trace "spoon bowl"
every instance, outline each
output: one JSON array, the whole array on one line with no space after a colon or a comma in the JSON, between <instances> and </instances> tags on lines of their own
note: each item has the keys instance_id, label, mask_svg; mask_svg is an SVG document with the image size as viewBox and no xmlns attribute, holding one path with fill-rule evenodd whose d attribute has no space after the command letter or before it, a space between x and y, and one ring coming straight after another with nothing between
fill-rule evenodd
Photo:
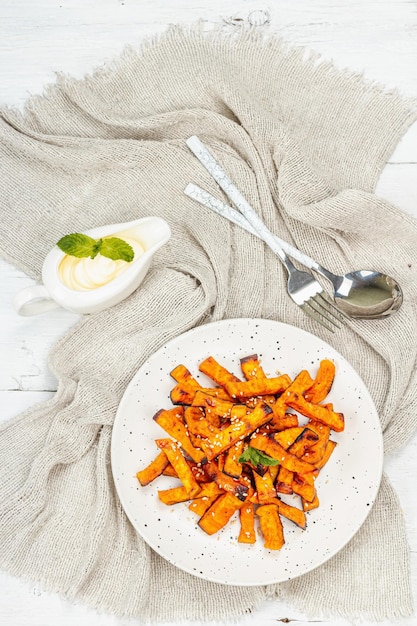
<instances>
[{"instance_id":1,"label":"spoon bowl","mask_svg":"<svg viewBox=\"0 0 417 626\"><path fill-rule=\"evenodd\" d=\"M334 292L333 297L338 308L349 317L363 319L379 319L387 317L399 309L403 301L402 291L398 283L391 277L385 274L371 270L360 270L351 272L341 276L337 276L317 264L315 269L333 284Z\"/></svg>"}]
</instances>

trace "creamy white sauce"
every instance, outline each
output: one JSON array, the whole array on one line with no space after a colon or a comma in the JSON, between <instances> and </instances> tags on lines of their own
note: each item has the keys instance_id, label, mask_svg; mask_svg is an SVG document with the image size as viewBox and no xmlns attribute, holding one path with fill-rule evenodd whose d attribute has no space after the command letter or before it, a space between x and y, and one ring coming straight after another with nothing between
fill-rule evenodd
<instances>
[{"instance_id":1,"label":"creamy white sauce","mask_svg":"<svg viewBox=\"0 0 417 626\"><path fill-rule=\"evenodd\" d=\"M71 289L78 291L85 291L95 289L105 285L111 282L134 263L145 251L145 250L138 240L123 235L121 238L132 246L134 253L134 258L130 263L123 260L113 260L99 254L93 259L89 257L79 258L69 255L65 255L58 267L58 272L60 279L64 285Z\"/></svg>"}]
</instances>

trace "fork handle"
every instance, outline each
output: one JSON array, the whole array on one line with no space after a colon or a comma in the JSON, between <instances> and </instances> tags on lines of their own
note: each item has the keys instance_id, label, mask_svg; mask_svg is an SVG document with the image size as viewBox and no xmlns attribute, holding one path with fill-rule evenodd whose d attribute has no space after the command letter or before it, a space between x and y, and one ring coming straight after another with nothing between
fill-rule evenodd
<instances>
[{"instance_id":1,"label":"fork handle","mask_svg":"<svg viewBox=\"0 0 417 626\"><path fill-rule=\"evenodd\" d=\"M240 212L226 204L198 186L190 182L184 190L184 193L204 206L210 209L259 238L262 238L245 217ZM285 253L301 263L303 265L313 270L320 271L323 269L317 262L299 250L275 235L273 235L275 242L283 249Z\"/></svg>"},{"instance_id":2,"label":"fork handle","mask_svg":"<svg viewBox=\"0 0 417 626\"><path fill-rule=\"evenodd\" d=\"M267 244L286 266L289 271L293 270L293 265L271 231L266 226L236 187L231 180L212 155L197 136L193 136L186 140L187 145L196 157L237 207L253 228L261 239Z\"/></svg>"},{"instance_id":3,"label":"fork handle","mask_svg":"<svg viewBox=\"0 0 417 626\"><path fill-rule=\"evenodd\" d=\"M189 184L185 191L188 195L260 238L278 255L285 264L289 263L293 267L287 255L289 255L310 269L321 271L321 266L314 260L272 233L265 225L209 151L197 136L193 136L185 141L189 148L239 210L237 211L226 205L195 185Z\"/></svg>"}]
</instances>

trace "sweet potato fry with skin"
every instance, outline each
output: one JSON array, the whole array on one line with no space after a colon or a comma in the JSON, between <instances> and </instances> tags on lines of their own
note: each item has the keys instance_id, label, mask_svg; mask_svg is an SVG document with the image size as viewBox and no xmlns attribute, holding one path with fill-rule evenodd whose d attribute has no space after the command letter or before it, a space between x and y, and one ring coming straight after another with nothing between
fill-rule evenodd
<instances>
[{"instance_id":1,"label":"sweet potato fry with skin","mask_svg":"<svg viewBox=\"0 0 417 626\"><path fill-rule=\"evenodd\" d=\"M233 381L240 382L240 379L218 363L214 358L215 357L210 356L203 361L199 365L199 370L205 374L214 381L214 382L224 388L226 382Z\"/></svg>"},{"instance_id":2,"label":"sweet potato fry with skin","mask_svg":"<svg viewBox=\"0 0 417 626\"><path fill-rule=\"evenodd\" d=\"M251 439L251 446L252 446L262 451L269 456L279 461L279 463L291 471L294 471L301 474L311 471L313 466L307 462L303 461L287 451L272 438L258 435Z\"/></svg>"},{"instance_id":3,"label":"sweet potato fry with skin","mask_svg":"<svg viewBox=\"0 0 417 626\"><path fill-rule=\"evenodd\" d=\"M171 377L178 383L185 383L189 386L192 386L196 388L200 388L200 385L196 379L192 375L190 371L184 365L180 364L173 369L170 373Z\"/></svg>"},{"instance_id":4,"label":"sweet potato fry with skin","mask_svg":"<svg viewBox=\"0 0 417 626\"><path fill-rule=\"evenodd\" d=\"M325 424L335 431L340 432L344 430L344 417L342 413L337 413L321 405L317 405L306 401L302 395L298 393L291 393L289 397L286 400L288 405L306 417L312 420L321 422Z\"/></svg>"},{"instance_id":5,"label":"sweet potato fry with skin","mask_svg":"<svg viewBox=\"0 0 417 626\"><path fill-rule=\"evenodd\" d=\"M302 394L313 384L313 380L307 370L302 370L285 390L275 403L273 406L273 416L271 424L274 428L284 418L287 407L287 399L293 393L297 393Z\"/></svg>"},{"instance_id":6,"label":"sweet potato fry with skin","mask_svg":"<svg viewBox=\"0 0 417 626\"><path fill-rule=\"evenodd\" d=\"M284 502L278 497L270 500L269 504L275 504L278 508L279 514L288 519L294 523L301 528L304 529L306 528L306 517L303 510L288 504Z\"/></svg>"},{"instance_id":7,"label":"sweet potato fry with skin","mask_svg":"<svg viewBox=\"0 0 417 626\"><path fill-rule=\"evenodd\" d=\"M256 513L259 517L261 529L264 539L264 547L271 550L280 550L284 544L284 537L282 524L278 512L278 506L275 504L267 504L258 507Z\"/></svg>"},{"instance_id":8,"label":"sweet potato fry with skin","mask_svg":"<svg viewBox=\"0 0 417 626\"><path fill-rule=\"evenodd\" d=\"M230 401L224 400L208 394L200 390L197 390L193 399L192 406L197 406L201 407L205 409L206 415L209 413L213 414L223 419L230 417L231 411L235 404Z\"/></svg>"},{"instance_id":9,"label":"sweet potato fry with skin","mask_svg":"<svg viewBox=\"0 0 417 626\"><path fill-rule=\"evenodd\" d=\"M309 511L319 507L319 499L317 493L315 493L314 498L309 502L301 498L302 503L303 511Z\"/></svg>"},{"instance_id":10,"label":"sweet potato fry with skin","mask_svg":"<svg viewBox=\"0 0 417 626\"><path fill-rule=\"evenodd\" d=\"M306 392L304 396L306 400L312 403L317 404L323 401L327 396L331 389L335 377L336 369L334 363L327 359L323 359L320 363L316 377L311 387Z\"/></svg>"},{"instance_id":11,"label":"sweet potato fry with skin","mask_svg":"<svg viewBox=\"0 0 417 626\"><path fill-rule=\"evenodd\" d=\"M249 380L259 378L266 378L266 375L259 361L257 354L252 354L247 356L240 359L241 368L243 373L246 380Z\"/></svg>"},{"instance_id":12,"label":"sweet potato fry with skin","mask_svg":"<svg viewBox=\"0 0 417 626\"><path fill-rule=\"evenodd\" d=\"M316 463L315 466L318 470L322 469L329 459L337 445L338 444L334 441L329 439L326 448L322 457L321 460Z\"/></svg>"},{"instance_id":13,"label":"sweet potato fry with skin","mask_svg":"<svg viewBox=\"0 0 417 626\"><path fill-rule=\"evenodd\" d=\"M157 439L156 442L157 446L166 453L169 461L174 468L183 485L189 494L193 497L200 491L200 487L195 478L188 464L181 451L181 449L178 443L170 439Z\"/></svg>"},{"instance_id":14,"label":"sweet potato fry with skin","mask_svg":"<svg viewBox=\"0 0 417 626\"><path fill-rule=\"evenodd\" d=\"M198 524L206 533L210 535L215 533L225 526L234 513L240 509L245 504L231 493L225 493L215 500L215 501L199 520Z\"/></svg>"},{"instance_id":15,"label":"sweet potato fry with skin","mask_svg":"<svg viewBox=\"0 0 417 626\"><path fill-rule=\"evenodd\" d=\"M148 484L163 473L169 465L169 461L167 455L162 450L157 456L147 467L142 470L137 472L136 476L142 486L144 486Z\"/></svg>"},{"instance_id":16,"label":"sweet potato fry with skin","mask_svg":"<svg viewBox=\"0 0 417 626\"><path fill-rule=\"evenodd\" d=\"M195 512L200 518L214 502L220 495L215 495L211 497L205 496L201 498L195 499L190 503L189 507L190 511Z\"/></svg>"},{"instance_id":17,"label":"sweet potato fry with skin","mask_svg":"<svg viewBox=\"0 0 417 626\"><path fill-rule=\"evenodd\" d=\"M184 486L180 486L172 488L158 491L158 497L164 504L168 505L172 505L190 500L192 496L190 494Z\"/></svg>"},{"instance_id":18,"label":"sweet potato fry with skin","mask_svg":"<svg viewBox=\"0 0 417 626\"><path fill-rule=\"evenodd\" d=\"M269 421L272 411L270 407L265 404L256 407L252 412L238 420L237 419L214 436L202 443L202 447L209 461L226 450L239 440L243 439L249 435L260 426Z\"/></svg>"},{"instance_id":19,"label":"sweet potato fry with skin","mask_svg":"<svg viewBox=\"0 0 417 626\"><path fill-rule=\"evenodd\" d=\"M316 493L315 489L314 484L309 484L309 481L305 480L302 475L294 472L293 479L292 488L294 493L302 497L302 499L308 502L312 501Z\"/></svg>"},{"instance_id":20,"label":"sweet potato fry with skin","mask_svg":"<svg viewBox=\"0 0 417 626\"><path fill-rule=\"evenodd\" d=\"M287 469L281 465L279 466L279 470L276 482L276 488L277 492L288 494L292 494L293 492L292 486L293 478L293 472Z\"/></svg>"},{"instance_id":21,"label":"sweet potato fry with skin","mask_svg":"<svg viewBox=\"0 0 417 626\"><path fill-rule=\"evenodd\" d=\"M266 472L261 476L258 473L254 472L253 475L255 483L255 487L258 495L258 502L261 504L267 502L272 498L276 497L277 493L272 480L271 475L268 468Z\"/></svg>"},{"instance_id":22,"label":"sweet potato fry with skin","mask_svg":"<svg viewBox=\"0 0 417 626\"><path fill-rule=\"evenodd\" d=\"M306 427L300 435L296 439L291 445L288 449L290 453L300 458L305 454L307 450L318 441L319 437L317 433L313 431Z\"/></svg>"},{"instance_id":23,"label":"sweet potato fry with skin","mask_svg":"<svg viewBox=\"0 0 417 626\"><path fill-rule=\"evenodd\" d=\"M273 427L275 431L280 431L285 430L289 428L297 427L299 422L298 423L298 418L296 414L292 413L285 413L281 416L274 415L272 419L273 421L273 426L271 422L271 427ZM274 404L270 406L273 408Z\"/></svg>"},{"instance_id":24,"label":"sweet potato fry with skin","mask_svg":"<svg viewBox=\"0 0 417 626\"><path fill-rule=\"evenodd\" d=\"M324 424L318 422L310 421L307 426L311 430L317 433L319 437L318 441L305 451L304 456L303 454L302 459L314 464L321 460L329 440L330 432L330 428Z\"/></svg>"},{"instance_id":25,"label":"sweet potato fry with skin","mask_svg":"<svg viewBox=\"0 0 417 626\"><path fill-rule=\"evenodd\" d=\"M302 529L306 529L306 517L303 511L300 509L283 502L283 501L278 498L278 508L279 514L293 522Z\"/></svg>"},{"instance_id":26,"label":"sweet potato fry with skin","mask_svg":"<svg viewBox=\"0 0 417 626\"><path fill-rule=\"evenodd\" d=\"M217 428L212 425L206 418L204 412L200 407L192 407L192 406L185 409L184 414L184 418L188 428L189 432L196 436L207 438L213 437L217 433L219 432Z\"/></svg>"},{"instance_id":27,"label":"sweet potato fry with skin","mask_svg":"<svg viewBox=\"0 0 417 626\"><path fill-rule=\"evenodd\" d=\"M173 404L188 406L192 405L194 399L197 392L200 391L209 395L226 401L230 401L232 400L225 390L222 388L209 388L197 387L181 382L173 387L170 393L170 398Z\"/></svg>"},{"instance_id":28,"label":"sweet potato fry with skin","mask_svg":"<svg viewBox=\"0 0 417 626\"><path fill-rule=\"evenodd\" d=\"M243 451L244 445L243 439L234 444L226 451L225 456L224 468L223 469L224 473L234 478L239 478L242 472L243 466L238 460Z\"/></svg>"},{"instance_id":29,"label":"sweet potato fry with skin","mask_svg":"<svg viewBox=\"0 0 417 626\"><path fill-rule=\"evenodd\" d=\"M281 393L290 385L291 380L287 374L284 374L278 377L261 379L261 378L240 382L229 381L225 383L225 388L228 394L233 398L240 400L257 396L272 395Z\"/></svg>"},{"instance_id":30,"label":"sweet potato fry with skin","mask_svg":"<svg viewBox=\"0 0 417 626\"><path fill-rule=\"evenodd\" d=\"M195 462L201 462L205 456L203 451L194 447L191 442L187 428L179 418L179 416L183 416L184 412L183 407L166 410L161 410L156 413L153 418L156 423L178 442L186 453Z\"/></svg>"},{"instance_id":31,"label":"sweet potato fry with skin","mask_svg":"<svg viewBox=\"0 0 417 626\"><path fill-rule=\"evenodd\" d=\"M242 372L244 376L247 381L254 379L263 379L267 378L267 377L259 361L257 353L243 358L240 361ZM264 395L261 400L259 398L255 400L254 406L256 406L256 402L263 401L271 406L275 403L276 399L274 395Z\"/></svg>"},{"instance_id":32,"label":"sweet potato fry with skin","mask_svg":"<svg viewBox=\"0 0 417 626\"><path fill-rule=\"evenodd\" d=\"M249 502L245 502L244 506L241 507L239 511L240 527L240 531L238 537L238 543L246 543L253 544L256 542L255 527L255 509L253 504Z\"/></svg>"},{"instance_id":33,"label":"sweet potato fry with skin","mask_svg":"<svg viewBox=\"0 0 417 626\"><path fill-rule=\"evenodd\" d=\"M292 427L279 432L273 435L274 440L287 450L296 440L303 432L305 430L305 426L295 426L297 427Z\"/></svg>"},{"instance_id":34,"label":"sweet potato fry with skin","mask_svg":"<svg viewBox=\"0 0 417 626\"><path fill-rule=\"evenodd\" d=\"M233 423L234 420L244 418L247 414L248 416L255 407L251 408L244 404L234 404L230 414L230 419Z\"/></svg>"},{"instance_id":35,"label":"sweet potato fry with skin","mask_svg":"<svg viewBox=\"0 0 417 626\"><path fill-rule=\"evenodd\" d=\"M195 387L188 387L183 383L179 383L171 389L170 396L171 401L174 405L185 406L190 406L194 398L196 391Z\"/></svg>"},{"instance_id":36,"label":"sweet potato fry with skin","mask_svg":"<svg viewBox=\"0 0 417 626\"><path fill-rule=\"evenodd\" d=\"M274 486L280 469L280 465L276 465L274 466L270 466L269 469L268 467Z\"/></svg>"},{"instance_id":37,"label":"sweet potato fry with skin","mask_svg":"<svg viewBox=\"0 0 417 626\"><path fill-rule=\"evenodd\" d=\"M206 497L219 496L224 492L213 482L211 482L201 486L199 492L192 497L185 487L183 485L169 489L158 491L158 497L164 504L171 505L181 502L187 501L193 498L194 499Z\"/></svg>"},{"instance_id":38,"label":"sweet potato fry with skin","mask_svg":"<svg viewBox=\"0 0 417 626\"><path fill-rule=\"evenodd\" d=\"M246 499L250 488L242 482L235 479L225 474L215 461L209 461L203 465L204 470L211 480L215 482L221 490L231 493L238 498L243 501Z\"/></svg>"}]
</instances>

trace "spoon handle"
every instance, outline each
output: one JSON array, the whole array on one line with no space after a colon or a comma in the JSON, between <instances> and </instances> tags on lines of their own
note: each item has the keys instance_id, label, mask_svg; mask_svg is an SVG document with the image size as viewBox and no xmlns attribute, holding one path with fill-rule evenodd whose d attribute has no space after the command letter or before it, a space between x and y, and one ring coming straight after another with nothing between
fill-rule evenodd
<instances>
[{"instance_id":1,"label":"spoon handle","mask_svg":"<svg viewBox=\"0 0 417 626\"><path fill-rule=\"evenodd\" d=\"M191 198L237 225L241 227L257 237L263 239L260 235L240 212L219 200L206 191L191 182L185 189L184 193ZM291 245L273 234L274 241L291 257L310 269L321 271L323 268L315 261Z\"/></svg>"},{"instance_id":2,"label":"spoon handle","mask_svg":"<svg viewBox=\"0 0 417 626\"><path fill-rule=\"evenodd\" d=\"M186 193L202 204L229 219L236 224L264 239L268 238L270 244L282 248L284 252L310 269L321 271L321 266L311 258L270 232L254 210L248 203L213 156L197 136L193 136L186 140L187 145L196 157L237 207L239 212L218 200L200 188L194 185L188 185Z\"/></svg>"}]
</instances>

